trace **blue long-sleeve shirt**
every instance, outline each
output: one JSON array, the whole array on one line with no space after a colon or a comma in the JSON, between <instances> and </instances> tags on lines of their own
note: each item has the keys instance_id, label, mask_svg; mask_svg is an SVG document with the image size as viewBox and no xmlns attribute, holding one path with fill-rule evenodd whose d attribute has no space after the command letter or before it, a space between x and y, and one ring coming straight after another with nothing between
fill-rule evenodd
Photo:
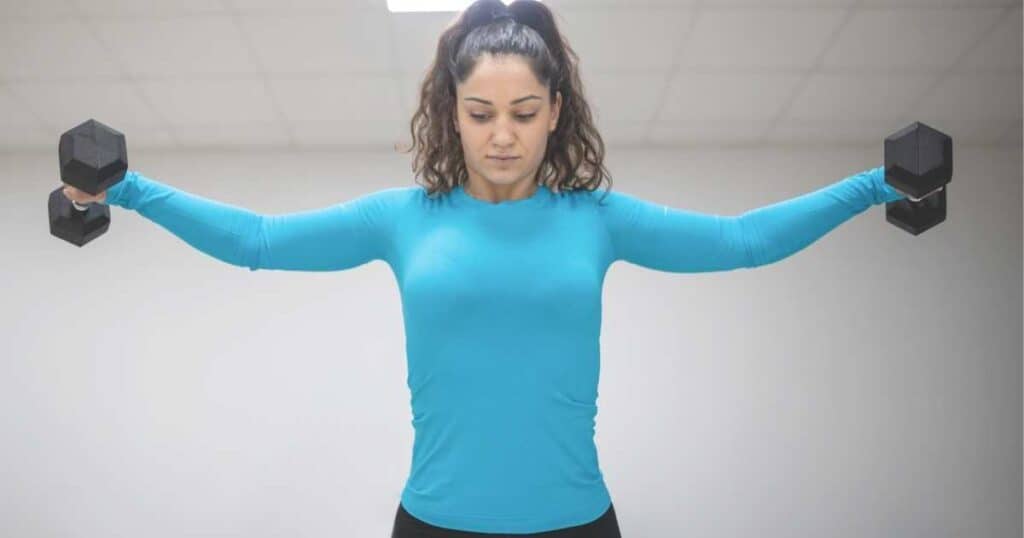
<instances>
[{"instance_id":1,"label":"blue long-sleeve shirt","mask_svg":"<svg viewBox=\"0 0 1024 538\"><path fill-rule=\"evenodd\" d=\"M585 524L602 515L612 502L598 463L594 435L598 381L602 283L609 265L618 260L661 271L682 272L725 271L771 264L803 249L839 225L874 205L906 197L884 182L884 168L878 166L810 193L734 216L709 215L667 206L615 191L557 193L541 185L529 198L493 203L475 198L459 187L447 194L428 196L422 186L387 188L315 210L267 216L181 191L132 171L108 190L106 203L137 211L201 251L227 263L252 270L339 271L380 259L390 266L400 289L415 440L410 471L400 500L410 514L433 525L457 530L497 533L532 533Z\"/></svg>"}]
</instances>

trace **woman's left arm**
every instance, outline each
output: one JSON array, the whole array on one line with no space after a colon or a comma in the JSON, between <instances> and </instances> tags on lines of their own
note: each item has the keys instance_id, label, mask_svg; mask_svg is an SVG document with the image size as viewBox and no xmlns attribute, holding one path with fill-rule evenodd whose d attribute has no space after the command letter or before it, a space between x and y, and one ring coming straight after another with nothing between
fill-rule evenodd
<instances>
[{"instance_id":1,"label":"woman's left arm","mask_svg":"<svg viewBox=\"0 0 1024 538\"><path fill-rule=\"evenodd\" d=\"M779 261L801 250L854 216L863 212L873 205L903 199L905 195L895 190L884 181L884 167L877 167L851 176L813 192L770 205L754 209L737 216L706 214L669 207L629 195L610 191L599 208L609 232L613 253L613 261L619 259L651 269L672 272L706 272L758 267Z\"/></svg>"}]
</instances>

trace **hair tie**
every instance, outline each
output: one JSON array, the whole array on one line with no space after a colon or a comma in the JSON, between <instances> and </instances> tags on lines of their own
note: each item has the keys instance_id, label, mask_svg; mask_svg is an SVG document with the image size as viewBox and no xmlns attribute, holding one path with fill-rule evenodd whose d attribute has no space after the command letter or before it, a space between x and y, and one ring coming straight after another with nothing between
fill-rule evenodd
<instances>
[{"instance_id":1,"label":"hair tie","mask_svg":"<svg viewBox=\"0 0 1024 538\"><path fill-rule=\"evenodd\" d=\"M494 22L505 19L516 20L514 15L507 5L501 4L501 6L492 11L491 16L492 14L491 22Z\"/></svg>"}]
</instances>

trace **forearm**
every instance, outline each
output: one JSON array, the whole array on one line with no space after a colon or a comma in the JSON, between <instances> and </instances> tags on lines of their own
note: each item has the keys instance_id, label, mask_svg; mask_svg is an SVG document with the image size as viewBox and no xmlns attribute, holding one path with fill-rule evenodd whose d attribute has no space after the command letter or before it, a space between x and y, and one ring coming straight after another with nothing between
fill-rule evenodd
<instances>
[{"instance_id":1,"label":"forearm","mask_svg":"<svg viewBox=\"0 0 1024 538\"><path fill-rule=\"evenodd\" d=\"M754 267L769 264L781 260L806 247L854 216L863 212L873 205L903 199L905 195L896 191L884 181L884 167L877 167L848 177L838 182L813 192L798 197L748 211L736 218L752 254Z\"/></svg>"},{"instance_id":2,"label":"forearm","mask_svg":"<svg viewBox=\"0 0 1024 538\"><path fill-rule=\"evenodd\" d=\"M254 259L256 250L246 244L257 239L263 217L249 210L200 197L148 178L137 172L129 170L122 181L108 189L106 203L133 210L166 229L195 248L217 259L233 265L253 268L256 263Z\"/></svg>"}]
</instances>

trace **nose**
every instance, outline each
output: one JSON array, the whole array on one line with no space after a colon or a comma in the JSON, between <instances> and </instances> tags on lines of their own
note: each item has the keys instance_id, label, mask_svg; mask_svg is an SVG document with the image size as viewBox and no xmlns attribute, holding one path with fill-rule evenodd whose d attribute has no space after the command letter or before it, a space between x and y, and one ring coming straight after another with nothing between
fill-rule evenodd
<instances>
[{"instance_id":1,"label":"nose","mask_svg":"<svg viewBox=\"0 0 1024 538\"><path fill-rule=\"evenodd\" d=\"M494 131L493 140L494 145L499 148L509 148L515 140L514 131L508 124L508 122L498 121Z\"/></svg>"}]
</instances>

